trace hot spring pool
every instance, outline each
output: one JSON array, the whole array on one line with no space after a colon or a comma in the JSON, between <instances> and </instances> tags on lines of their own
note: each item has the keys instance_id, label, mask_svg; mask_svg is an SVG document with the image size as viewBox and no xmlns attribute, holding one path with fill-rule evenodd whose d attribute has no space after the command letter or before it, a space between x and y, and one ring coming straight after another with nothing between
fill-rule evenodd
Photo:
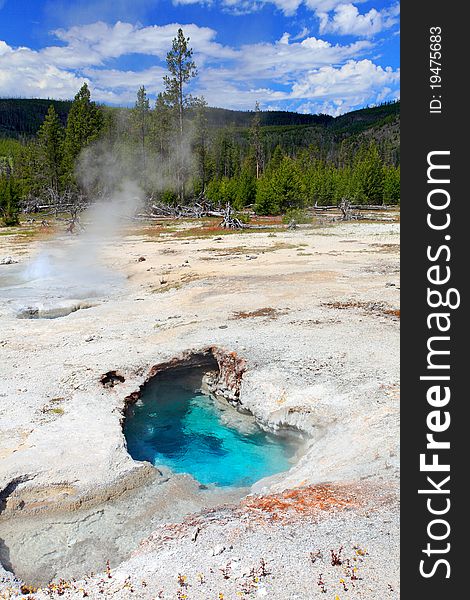
<instances>
[{"instance_id":1,"label":"hot spring pool","mask_svg":"<svg viewBox=\"0 0 470 600\"><path fill-rule=\"evenodd\" d=\"M129 408L124 428L129 453L135 460L146 460L157 466L166 466L175 472L189 474L202 484L241 487L248 486L264 477L288 470L292 465L291 460L298 447L293 441L261 430L250 416L240 414L230 405L226 406L205 394L185 377L153 381L146 386L138 403Z\"/></svg>"}]
</instances>

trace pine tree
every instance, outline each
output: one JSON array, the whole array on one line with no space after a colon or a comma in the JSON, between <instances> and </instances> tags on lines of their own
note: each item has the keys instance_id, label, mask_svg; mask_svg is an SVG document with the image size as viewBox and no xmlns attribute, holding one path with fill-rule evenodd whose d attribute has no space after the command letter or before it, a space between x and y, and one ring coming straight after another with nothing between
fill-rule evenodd
<instances>
[{"instance_id":1,"label":"pine tree","mask_svg":"<svg viewBox=\"0 0 470 600\"><path fill-rule=\"evenodd\" d=\"M145 173L147 160L146 148L150 122L150 103L147 96L146 91L144 86L141 86L137 93L137 97L134 108L132 109L131 118L134 130L138 138L141 152L141 169L142 173Z\"/></svg>"},{"instance_id":2,"label":"pine tree","mask_svg":"<svg viewBox=\"0 0 470 600\"><path fill-rule=\"evenodd\" d=\"M261 125L260 106L258 100L255 105L255 110L250 130L251 141L254 152L256 168L256 176L257 180L261 176L263 163L263 152L261 136Z\"/></svg>"},{"instance_id":3,"label":"pine tree","mask_svg":"<svg viewBox=\"0 0 470 600\"><path fill-rule=\"evenodd\" d=\"M152 111L151 132L152 138L161 157L167 157L169 150L168 148L171 130L171 108L167 102L164 94L160 92L157 96L154 110Z\"/></svg>"},{"instance_id":4,"label":"pine tree","mask_svg":"<svg viewBox=\"0 0 470 600\"><path fill-rule=\"evenodd\" d=\"M280 208L279 203L272 185L272 177L268 174L263 174L257 181L257 186L255 208L255 212L260 215L276 215L280 213Z\"/></svg>"},{"instance_id":5,"label":"pine tree","mask_svg":"<svg viewBox=\"0 0 470 600\"><path fill-rule=\"evenodd\" d=\"M64 167L65 175L68 180L73 180L73 173L75 161L83 148L97 139L101 131L103 124L103 117L101 111L91 99L90 90L85 82L82 87L75 97L68 115L65 137L64 148Z\"/></svg>"},{"instance_id":6,"label":"pine tree","mask_svg":"<svg viewBox=\"0 0 470 600\"><path fill-rule=\"evenodd\" d=\"M213 153L216 166L216 175L219 177L230 177L235 174L237 165L234 164L235 152L234 130L233 125L222 129L217 132L213 145Z\"/></svg>"},{"instance_id":7,"label":"pine tree","mask_svg":"<svg viewBox=\"0 0 470 600\"><path fill-rule=\"evenodd\" d=\"M5 175L0 178L0 216L4 226L13 226L19 224L18 212L19 214L19 190L18 185L11 175L6 177Z\"/></svg>"},{"instance_id":8,"label":"pine tree","mask_svg":"<svg viewBox=\"0 0 470 600\"><path fill-rule=\"evenodd\" d=\"M322 160L317 160L308 171L309 179L306 185L306 194L308 199L320 205L326 206L335 204L337 179L336 176L336 169L330 164Z\"/></svg>"},{"instance_id":9,"label":"pine tree","mask_svg":"<svg viewBox=\"0 0 470 600\"><path fill-rule=\"evenodd\" d=\"M351 200L352 196L351 187L351 167L344 167L342 168L335 169L334 180L334 184L333 203L337 205L340 203L343 198Z\"/></svg>"},{"instance_id":10,"label":"pine tree","mask_svg":"<svg viewBox=\"0 0 470 600\"><path fill-rule=\"evenodd\" d=\"M259 214L279 214L291 208L300 208L304 206L305 200L305 193L300 173L294 160L288 157L284 157L276 170L270 172L266 172L258 181L258 186L256 198L255 211Z\"/></svg>"},{"instance_id":11,"label":"pine tree","mask_svg":"<svg viewBox=\"0 0 470 600\"><path fill-rule=\"evenodd\" d=\"M182 202L184 198L184 187L186 175L186 167L183 149L184 131L184 113L187 106L191 104L192 100L191 96L185 94L185 87L193 77L197 76L197 70L196 65L192 58L193 54L193 49L188 47L190 39L185 37L182 28L180 28L172 43L172 48L167 54L166 60L169 74L163 78L165 89L165 99L177 116L177 173L179 198Z\"/></svg>"},{"instance_id":12,"label":"pine tree","mask_svg":"<svg viewBox=\"0 0 470 600\"><path fill-rule=\"evenodd\" d=\"M284 151L280 145L278 144L275 148L271 158L267 166L266 171L273 172L280 168L282 162L284 157L286 156Z\"/></svg>"},{"instance_id":13,"label":"pine tree","mask_svg":"<svg viewBox=\"0 0 470 600\"><path fill-rule=\"evenodd\" d=\"M192 48L188 48L189 37L185 38L183 31L180 27L172 43L172 48L167 54L167 67L170 75L163 78L165 87L165 92L169 100L176 109L178 116L178 120L180 135L183 136L183 120L184 110L187 104L188 97L184 92L184 87L191 79L197 75L197 67L192 59L193 53Z\"/></svg>"},{"instance_id":14,"label":"pine tree","mask_svg":"<svg viewBox=\"0 0 470 600\"><path fill-rule=\"evenodd\" d=\"M254 203L256 199L256 179L253 175L248 167L244 166L236 180L236 189L235 198L233 203L235 208L239 210Z\"/></svg>"},{"instance_id":15,"label":"pine tree","mask_svg":"<svg viewBox=\"0 0 470 600\"><path fill-rule=\"evenodd\" d=\"M372 143L367 147L359 150L354 163L352 176L353 182L352 188L354 197L357 202L367 204L381 204L383 201L383 163L381 159L376 145Z\"/></svg>"},{"instance_id":16,"label":"pine tree","mask_svg":"<svg viewBox=\"0 0 470 600\"><path fill-rule=\"evenodd\" d=\"M32 140L23 146L17 158L15 166L15 175L21 188L23 197L36 198L41 196L44 190L44 180L42 177L43 161L41 157L41 152L37 140Z\"/></svg>"},{"instance_id":17,"label":"pine tree","mask_svg":"<svg viewBox=\"0 0 470 600\"><path fill-rule=\"evenodd\" d=\"M289 208L300 208L304 206L304 192L301 177L295 161L288 157L284 157L279 167L274 174L273 186L277 195L281 212L285 212Z\"/></svg>"},{"instance_id":18,"label":"pine tree","mask_svg":"<svg viewBox=\"0 0 470 600\"><path fill-rule=\"evenodd\" d=\"M60 179L62 174L64 131L61 123L52 103L38 133L38 142L39 158L43 165L42 174L46 187L50 187L54 192L58 193L60 186Z\"/></svg>"},{"instance_id":19,"label":"pine tree","mask_svg":"<svg viewBox=\"0 0 470 600\"><path fill-rule=\"evenodd\" d=\"M400 204L400 167L387 166L384 167L383 186L383 200L385 204Z\"/></svg>"},{"instance_id":20,"label":"pine tree","mask_svg":"<svg viewBox=\"0 0 470 600\"><path fill-rule=\"evenodd\" d=\"M206 195L207 199L214 203L219 204L223 202L221 179L213 178L208 184L206 188Z\"/></svg>"}]
</instances>

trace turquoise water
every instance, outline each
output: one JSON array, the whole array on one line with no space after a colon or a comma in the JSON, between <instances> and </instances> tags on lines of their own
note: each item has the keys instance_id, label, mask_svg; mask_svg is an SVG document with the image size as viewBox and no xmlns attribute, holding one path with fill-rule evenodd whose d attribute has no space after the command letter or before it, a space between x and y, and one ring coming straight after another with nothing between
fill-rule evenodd
<instances>
[{"instance_id":1,"label":"turquoise water","mask_svg":"<svg viewBox=\"0 0 470 600\"><path fill-rule=\"evenodd\" d=\"M290 458L294 455L296 448L293 443L263 431L256 425L251 417L239 415L230 405L226 407L182 381L162 380L146 386L139 402L130 409L124 428L129 453L135 460L146 460L157 466L166 466L178 473L188 473L201 483L222 486L247 486L264 477L290 469Z\"/></svg>"}]
</instances>

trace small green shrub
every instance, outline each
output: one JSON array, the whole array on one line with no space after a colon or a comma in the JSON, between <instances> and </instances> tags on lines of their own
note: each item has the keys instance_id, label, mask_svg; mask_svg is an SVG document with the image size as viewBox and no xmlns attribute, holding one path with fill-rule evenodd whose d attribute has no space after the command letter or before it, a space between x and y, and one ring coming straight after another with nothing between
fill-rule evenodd
<instances>
[{"instance_id":1,"label":"small green shrub","mask_svg":"<svg viewBox=\"0 0 470 600\"><path fill-rule=\"evenodd\" d=\"M298 224L309 224L313 222L313 217L305 211L301 209L297 208L293 208L286 211L282 219L282 223L288 224L292 221L294 221Z\"/></svg>"},{"instance_id":2,"label":"small green shrub","mask_svg":"<svg viewBox=\"0 0 470 600\"><path fill-rule=\"evenodd\" d=\"M173 206L177 204L178 199L177 194L172 190L168 189L163 191L160 197L161 202L168 205Z\"/></svg>"},{"instance_id":3,"label":"small green shrub","mask_svg":"<svg viewBox=\"0 0 470 600\"><path fill-rule=\"evenodd\" d=\"M234 218L238 219L241 223L246 224L247 224L250 222L250 218L249 214L237 212L236 211L233 215Z\"/></svg>"}]
</instances>

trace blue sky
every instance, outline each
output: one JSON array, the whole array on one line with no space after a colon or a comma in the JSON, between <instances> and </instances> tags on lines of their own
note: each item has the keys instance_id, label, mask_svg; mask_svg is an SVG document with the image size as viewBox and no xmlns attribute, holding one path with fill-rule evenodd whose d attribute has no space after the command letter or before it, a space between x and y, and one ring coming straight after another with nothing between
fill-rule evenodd
<instances>
[{"instance_id":1,"label":"blue sky","mask_svg":"<svg viewBox=\"0 0 470 600\"><path fill-rule=\"evenodd\" d=\"M324 112L335 115L357 108L399 98L399 4L394 0L374 0L350 2L346 0L75 0L0 0L0 97L72 98L83 82L88 81L94 100L115 105L132 105L139 85L145 85L151 99L162 89L166 53L179 26L190 36L199 75L191 84L191 93L205 97L210 105L236 109L252 109L257 100L263 109L293 110L311 113Z\"/></svg>"}]
</instances>

